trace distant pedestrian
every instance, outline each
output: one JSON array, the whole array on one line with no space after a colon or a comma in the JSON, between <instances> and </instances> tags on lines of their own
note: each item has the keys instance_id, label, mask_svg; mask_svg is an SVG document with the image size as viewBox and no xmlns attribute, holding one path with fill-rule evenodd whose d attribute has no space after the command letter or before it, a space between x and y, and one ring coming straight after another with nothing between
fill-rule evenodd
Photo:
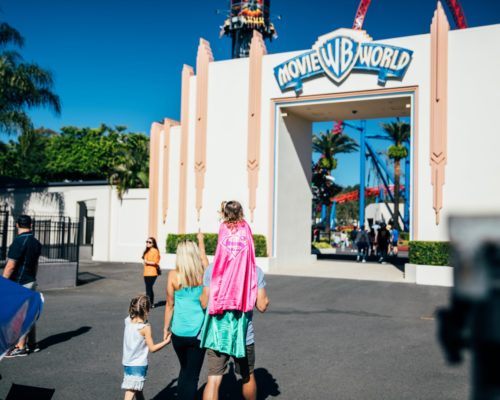
<instances>
[{"instance_id":1,"label":"distant pedestrian","mask_svg":"<svg viewBox=\"0 0 500 400\"><path fill-rule=\"evenodd\" d=\"M390 237L391 245L391 255L397 256L398 254L398 249L399 231L395 228L397 227L393 227L391 230L391 239Z\"/></svg>"},{"instance_id":2,"label":"distant pedestrian","mask_svg":"<svg viewBox=\"0 0 500 400\"><path fill-rule=\"evenodd\" d=\"M37 287L37 283L36 279L38 267L39 258L41 254L41 244L34 236L32 230L32 220L30 216L26 215L22 215L17 218L16 225L18 235L10 245L7 257L7 263L3 272L3 277L11 280L31 290L36 291ZM6 356L7 358L26 356L31 352L35 352L39 351L39 347L36 341L36 328L34 323L27 336L23 336L16 345Z\"/></svg>"},{"instance_id":3,"label":"distant pedestrian","mask_svg":"<svg viewBox=\"0 0 500 400\"><path fill-rule=\"evenodd\" d=\"M164 340L155 344L153 340L151 326L147 320L151 304L148 296L144 295L138 295L131 300L129 308L129 314L125 320L125 326L123 340L123 356L122 361L124 372L124 378L121 388L125 390L125 400L138 400L145 399L142 392L148 369L148 353L160 350L170 342L170 336L164 337Z\"/></svg>"},{"instance_id":4,"label":"distant pedestrian","mask_svg":"<svg viewBox=\"0 0 500 400\"><path fill-rule=\"evenodd\" d=\"M379 253L379 263L384 263L388 253L388 248L390 241L390 233L387 229L386 224L382 223L377 235L377 246Z\"/></svg>"},{"instance_id":5,"label":"distant pedestrian","mask_svg":"<svg viewBox=\"0 0 500 400\"><path fill-rule=\"evenodd\" d=\"M194 241L184 240L178 243L176 254L176 262L175 269L169 272L167 287L167 300L165 312L164 327L165 336L171 333L173 347L179 360L180 368L177 384L177 399L182 400L194 400L197 392L199 377L205 354L205 349L200 347L200 341L198 337L203 323L205 314L200 302L200 297L203 290L203 277L204 271L208 264L204 243L204 237L202 233L198 233L198 247Z\"/></svg>"},{"instance_id":6,"label":"distant pedestrian","mask_svg":"<svg viewBox=\"0 0 500 400\"><path fill-rule=\"evenodd\" d=\"M144 278L146 293L150 300L151 308L155 308L154 295L153 287L155 282L157 278L161 273L160 264L160 254L155 237L149 237L146 241L146 247L143 253L142 257L144 264Z\"/></svg>"},{"instance_id":7,"label":"distant pedestrian","mask_svg":"<svg viewBox=\"0 0 500 400\"><path fill-rule=\"evenodd\" d=\"M356 239L358 232L358 228L355 224L353 227L353 229L350 233L350 240L352 244L352 252L357 251Z\"/></svg>"},{"instance_id":8,"label":"distant pedestrian","mask_svg":"<svg viewBox=\"0 0 500 400\"><path fill-rule=\"evenodd\" d=\"M372 227L370 229L369 233L368 233L370 245L370 256L372 256L376 254L376 234L375 230L372 225Z\"/></svg>"},{"instance_id":9,"label":"distant pedestrian","mask_svg":"<svg viewBox=\"0 0 500 400\"><path fill-rule=\"evenodd\" d=\"M364 228L364 226L361 226L357 233L355 240L355 244L357 249L357 262L363 261L361 262L365 263L366 261L369 244L369 238L367 233Z\"/></svg>"}]
</instances>

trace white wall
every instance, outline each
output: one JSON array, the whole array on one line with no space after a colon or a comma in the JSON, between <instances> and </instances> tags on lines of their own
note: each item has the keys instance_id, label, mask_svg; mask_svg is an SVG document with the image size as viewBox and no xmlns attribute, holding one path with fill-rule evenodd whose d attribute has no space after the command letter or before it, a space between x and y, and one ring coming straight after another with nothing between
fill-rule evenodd
<instances>
[{"instance_id":1,"label":"white wall","mask_svg":"<svg viewBox=\"0 0 500 400\"><path fill-rule=\"evenodd\" d=\"M286 266L292 264L299 264L311 261L311 216L312 194L310 189L312 149L312 127L311 123L288 112L288 115L280 118L280 131L277 144L278 149L277 188L278 193L275 212L277 216L274 228L275 236L275 255L280 266Z\"/></svg>"},{"instance_id":2,"label":"white wall","mask_svg":"<svg viewBox=\"0 0 500 400\"><path fill-rule=\"evenodd\" d=\"M147 234L147 197L148 189L131 189L124 197L123 201L119 202L115 189L107 185L99 186L53 186L42 188L0 189L0 203L7 203L14 214L25 213L31 215L64 215L78 220L78 202L91 200L95 202L93 261L138 261L145 246L145 241Z\"/></svg>"}]
</instances>

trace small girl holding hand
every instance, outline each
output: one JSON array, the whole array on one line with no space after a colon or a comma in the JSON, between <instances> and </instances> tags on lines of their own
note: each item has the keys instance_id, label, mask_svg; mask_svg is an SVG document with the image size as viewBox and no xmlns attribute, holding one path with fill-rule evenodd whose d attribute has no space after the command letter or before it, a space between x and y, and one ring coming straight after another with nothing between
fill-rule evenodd
<instances>
[{"instance_id":1,"label":"small girl holding hand","mask_svg":"<svg viewBox=\"0 0 500 400\"><path fill-rule=\"evenodd\" d=\"M166 346L171 340L169 336L159 343L155 344L152 337L151 325L146 321L151 307L149 297L145 295L138 295L131 300L129 308L129 315L125 320L125 325L123 345L123 357L122 362L124 369L124 379L121 387L125 390L125 400L133 400L134 398L138 400L145 399L142 392L147 373L148 365L148 352L155 352Z\"/></svg>"}]
</instances>

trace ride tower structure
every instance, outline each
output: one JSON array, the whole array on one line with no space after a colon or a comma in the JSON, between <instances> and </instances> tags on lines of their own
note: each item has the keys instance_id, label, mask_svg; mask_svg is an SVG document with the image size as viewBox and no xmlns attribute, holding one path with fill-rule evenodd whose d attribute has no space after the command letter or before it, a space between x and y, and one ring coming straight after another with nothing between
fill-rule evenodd
<instances>
[{"instance_id":1,"label":"ride tower structure","mask_svg":"<svg viewBox=\"0 0 500 400\"><path fill-rule=\"evenodd\" d=\"M221 28L221 36L225 35L231 37L232 41L232 58L244 58L249 56L250 44L253 34L255 30L261 33L264 39L272 40L277 37L274 26L270 20L270 0L230 0L230 9L226 20Z\"/></svg>"}]
</instances>

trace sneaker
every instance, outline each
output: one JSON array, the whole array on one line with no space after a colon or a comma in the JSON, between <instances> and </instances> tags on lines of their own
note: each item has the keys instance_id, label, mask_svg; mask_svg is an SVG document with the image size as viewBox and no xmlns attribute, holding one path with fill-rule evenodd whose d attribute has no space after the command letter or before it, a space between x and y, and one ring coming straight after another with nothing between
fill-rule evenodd
<instances>
[{"instance_id":1,"label":"sneaker","mask_svg":"<svg viewBox=\"0 0 500 400\"><path fill-rule=\"evenodd\" d=\"M15 347L15 348L8 352L5 356L6 358L23 357L28 355L28 352L26 348L19 348Z\"/></svg>"},{"instance_id":2,"label":"sneaker","mask_svg":"<svg viewBox=\"0 0 500 400\"><path fill-rule=\"evenodd\" d=\"M36 353L40 351L41 350L38 344L36 344L32 347L34 348L27 347L28 354L29 353Z\"/></svg>"},{"instance_id":3,"label":"sneaker","mask_svg":"<svg viewBox=\"0 0 500 400\"><path fill-rule=\"evenodd\" d=\"M362 263L366 263L366 260L364 259L363 258Z\"/></svg>"}]
</instances>

